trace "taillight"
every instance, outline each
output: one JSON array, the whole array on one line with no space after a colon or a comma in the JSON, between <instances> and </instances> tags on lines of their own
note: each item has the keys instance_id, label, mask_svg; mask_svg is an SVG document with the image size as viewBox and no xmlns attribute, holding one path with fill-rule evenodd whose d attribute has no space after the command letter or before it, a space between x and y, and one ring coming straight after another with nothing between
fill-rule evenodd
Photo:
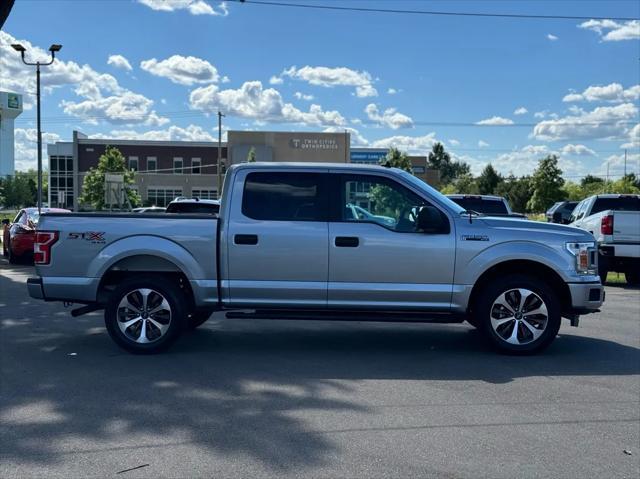
<instances>
[{"instance_id":1,"label":"taillight","mask_svg":"<svg viewBox=\"0 0 640 479\"><path fill-rule=\"evenodd\" d=\"M34 244L34 256L33 254L34 264L43 265L49 264L51 260L51 247L58 239L58 231L37 231L36 234Z\"/></svg>"},{"instance_id":2,"label":"taillight","mask_svg":"<svg viewBox=\"0 0 640 479\"><path fill-rule=\"evenodd\" d=\"M603 216L601 220L601 234L606 235L612 235L613 233L613 227L614 219L613 215L606 215L608 216Z\"/></svg>"}]
</instances>

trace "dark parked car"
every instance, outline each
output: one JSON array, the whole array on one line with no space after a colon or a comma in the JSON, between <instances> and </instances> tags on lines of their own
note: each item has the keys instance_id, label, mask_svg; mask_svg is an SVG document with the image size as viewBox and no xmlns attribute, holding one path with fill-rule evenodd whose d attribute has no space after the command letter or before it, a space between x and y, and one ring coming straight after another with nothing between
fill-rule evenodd
<instances>
[{"instance_id":1,"label":"dark parked car","mask_svg":"<svg viewBox=\"0 0 640 479\"><path fill-rule=\"evenodd\" d=\"M471 211L490 216L504 216L508 217L526 219L526 215L512 212L508 202L505 198L498 196L484 195L450 194L446 196L469 212Z\"/></svg>"},{"instance_id":2,"label":"dark parked car","mask_svg":"<svg viewBox=\"0 0 640 479\"><path fill-rule=\"evenodd\" d=\"M568 224L571 222L570 218L573 211L578 203L577 201L561 201L555 203L552 207L547 210L546 215L547 222L550 222L564 224Z\"/></svg>"},{"instance_id":3,"label":"dark parked car","mask_svg":"<svg viewBox=\"0 0 640 479\"><path fill-rule=\"evenodd\" d=\"M34 253L34 242L36 234L36 229L40 215L37 208L24 208L18 212L13 222L3 231L3 242L5 255L8 255L9 262L14 264L32 257ZM52 212L60 213L65 212L70 212L70 210L57 208L41 208L41 213Z\"/></svg>"}]
</instances>

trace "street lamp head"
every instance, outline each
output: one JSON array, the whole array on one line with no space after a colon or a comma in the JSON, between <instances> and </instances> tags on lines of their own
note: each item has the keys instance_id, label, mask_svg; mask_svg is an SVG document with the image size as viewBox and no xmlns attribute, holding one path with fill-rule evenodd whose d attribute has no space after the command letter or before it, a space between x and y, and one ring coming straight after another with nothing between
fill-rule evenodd
<instances>
[{"instance_id":1,"label":"street lamp head","mask_svg":"<svg viewBox=\"0 0 640 479\"><path fill-rule=\"evenodd\" d=\"M11 44L11 46L14 50L19 52L23 53L27 50L20 44Z\"/></svg>"},{"instance_id":2,"label":"street lamp head","mask_svg":"<svg viewBox=\"0 0 640 479\"><path fill-rule=\"evenodd\" d=\"M57 44L52 44L49 49L49 51L53 53L54 52L58 52L61 50L62 46L63 45Z\"/></svg>"}]
</instances>

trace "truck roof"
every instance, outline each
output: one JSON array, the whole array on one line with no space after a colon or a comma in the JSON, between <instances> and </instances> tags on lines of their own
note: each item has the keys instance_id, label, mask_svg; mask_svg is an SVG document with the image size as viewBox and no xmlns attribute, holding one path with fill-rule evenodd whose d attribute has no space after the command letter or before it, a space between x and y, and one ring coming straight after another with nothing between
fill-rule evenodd
<instances>
[{"instance_id":1,"label":"truck roof","mask_svg":"<svg viewBox=\"0 0 640 479\"><path fill-rule=\"evenodd\" d=\"M229 169L279 169L277 168L287 169L351 169L377 171L395 170L398 168L390 168L379 165L351 163L336 163L314 162L254 162L250 163L243 163L231 165Z\"/></svg>"}]
</instances>

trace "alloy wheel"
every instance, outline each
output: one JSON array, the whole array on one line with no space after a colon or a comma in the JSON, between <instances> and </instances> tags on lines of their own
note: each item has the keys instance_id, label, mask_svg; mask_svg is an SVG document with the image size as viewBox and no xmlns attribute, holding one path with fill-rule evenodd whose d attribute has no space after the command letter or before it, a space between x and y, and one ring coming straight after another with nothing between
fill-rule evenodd
<instances>
[{"instance_id":1,"label":"alloy wheel","mask_svg":"<svg viewBox=\"0 0 640 479\"><path fill-rule=\"evenodd\" d=\"M161 293L152 289L140 288L128 292L120 301L117 311L117 323L120 330L129 340L142 344L151 343L160 340L166 333L172 320L172 312L170 304Z\"/></svg>"},{"instance_id":2,"label":"alloy wheel","mask_svg":"<svg viewBox=\"0 0 640 479\"><path fill-rule=\"evenodd\" d=\"M547 326L549 317L546 304L538 294L526 288L514 288L506 291L499 295L493 303L490 312L491 325L495 334L502 340L513 345L520 346L534 342L543 334Z\"/></svg>"}]
</instances>

